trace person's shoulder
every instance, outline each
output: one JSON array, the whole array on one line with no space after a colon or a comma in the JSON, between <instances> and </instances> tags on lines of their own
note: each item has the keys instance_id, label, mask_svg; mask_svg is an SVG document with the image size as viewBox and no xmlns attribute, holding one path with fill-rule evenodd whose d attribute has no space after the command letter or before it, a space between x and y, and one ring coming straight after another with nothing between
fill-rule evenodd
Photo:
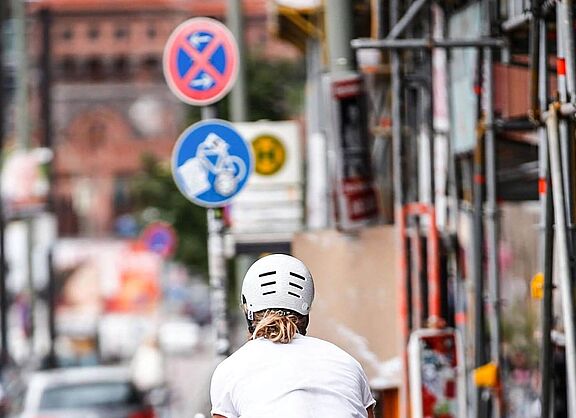
<instances>
[{"instance_id":1,"label":"person's shoulder","mask_svg":"<svg viewBox=\"0 0 576 418\"><path fill-rule=\"evenodd\" d=\"M217 365L215 373L225 374L229 371L241 366L246 363L247 359L254 355L254 351L257 345L257 341L248 341L227 357L224 359Z\"/></svg>"},{"instance_id":2,"label":"person's shoulder","mask_svg":"<svg viewBox=\"0 0 576 418\"><path fill-rule=\"evenodd\" d=\"M333 343L316 337L308 336L300 336L299 339L303 343L322 351L327 354L329 353L334 356L337 356L343 359L345 359L355 364L359 364L355 358L350 354L346 351L337 345Z\"/></svg>"}]
</instances>

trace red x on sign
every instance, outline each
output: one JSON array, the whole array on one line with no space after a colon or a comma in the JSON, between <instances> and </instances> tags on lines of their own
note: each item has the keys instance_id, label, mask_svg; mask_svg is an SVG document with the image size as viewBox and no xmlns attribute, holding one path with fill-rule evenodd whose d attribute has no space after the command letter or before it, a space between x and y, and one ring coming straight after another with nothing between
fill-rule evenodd
<instances>
[{"instance_id":1,"label":"red x on sign","mask_svg":"<svg viewBox=\"0 0 576 418\"><path fill-rule=\"evenodd\" d=\"M171 91L181 100L191 105L209 105L221 99L232 87L237 77L238 65L238 50L235 39L229 30L221 23L213 19L205 18L193 18L181 24L174 30L165 46L163 67L166 80Z\"/></svg>"}]
</instances>

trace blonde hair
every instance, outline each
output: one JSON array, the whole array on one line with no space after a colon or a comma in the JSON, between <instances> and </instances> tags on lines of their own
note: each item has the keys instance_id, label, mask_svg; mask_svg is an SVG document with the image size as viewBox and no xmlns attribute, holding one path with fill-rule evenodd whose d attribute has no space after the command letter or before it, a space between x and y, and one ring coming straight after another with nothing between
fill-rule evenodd
<instances>
[{"instance_id":1,"label":"blonde hair","mask_svg":"<svg viewBox=\"0 0 576 418\"><path fill-rule=\"evenodd\" d=\"M276 343L286 344L291 342L297 332L305 334L307 322L307 318L295 313L278 310L265 310L254 314L254 319L252 323L254 324L254 330L251 335L251 339L261 338L262 337Z\"/></svg>"}]
</instances>

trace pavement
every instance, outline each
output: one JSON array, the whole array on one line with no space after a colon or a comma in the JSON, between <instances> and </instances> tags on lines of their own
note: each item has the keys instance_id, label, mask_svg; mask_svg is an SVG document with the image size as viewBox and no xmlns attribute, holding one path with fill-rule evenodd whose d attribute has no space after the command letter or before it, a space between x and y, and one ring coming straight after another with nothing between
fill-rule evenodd
<instances>
[{"instance_id":1,"label":"pavement","mask_svg":"<svg viewBox=\"0 0 576 418\"><path fill-rule=\"evenodd\" d=\"M214 347L214 336L210 327L202 328L202 335L198 347L192 352L179 355L171 355L166 358L166 376L171 392L171 410L168 418L201 418L202 413L206 418L210 417L210 403L209 392L212 373L221 360L216 354ZM243 321L235 320L232 325L231 337L233 349L238 348L246 339L246 332Z\"/></svg>"}]
</instances>

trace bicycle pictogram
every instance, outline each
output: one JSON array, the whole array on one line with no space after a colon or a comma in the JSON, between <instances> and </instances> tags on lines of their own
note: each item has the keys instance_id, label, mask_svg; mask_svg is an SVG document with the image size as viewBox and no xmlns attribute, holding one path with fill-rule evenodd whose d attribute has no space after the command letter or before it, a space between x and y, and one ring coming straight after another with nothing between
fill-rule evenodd
<instances>
[{"instance_id":1,"label":"bicycle pictogram","mask_svg":"<svg viewBox=\"0 0 576 418\"><path fill-rule=\"evenodd\" d=\"M250 150L244 139L240 136L228 122L216 120L201 121L190 127L180 136L173 151L172 168L172 173L176 183L183 194L191 201L205 207L215 207L223 205L233 198L245 185L252 170L252 158Z\"/></svg>"}]
</instances>

